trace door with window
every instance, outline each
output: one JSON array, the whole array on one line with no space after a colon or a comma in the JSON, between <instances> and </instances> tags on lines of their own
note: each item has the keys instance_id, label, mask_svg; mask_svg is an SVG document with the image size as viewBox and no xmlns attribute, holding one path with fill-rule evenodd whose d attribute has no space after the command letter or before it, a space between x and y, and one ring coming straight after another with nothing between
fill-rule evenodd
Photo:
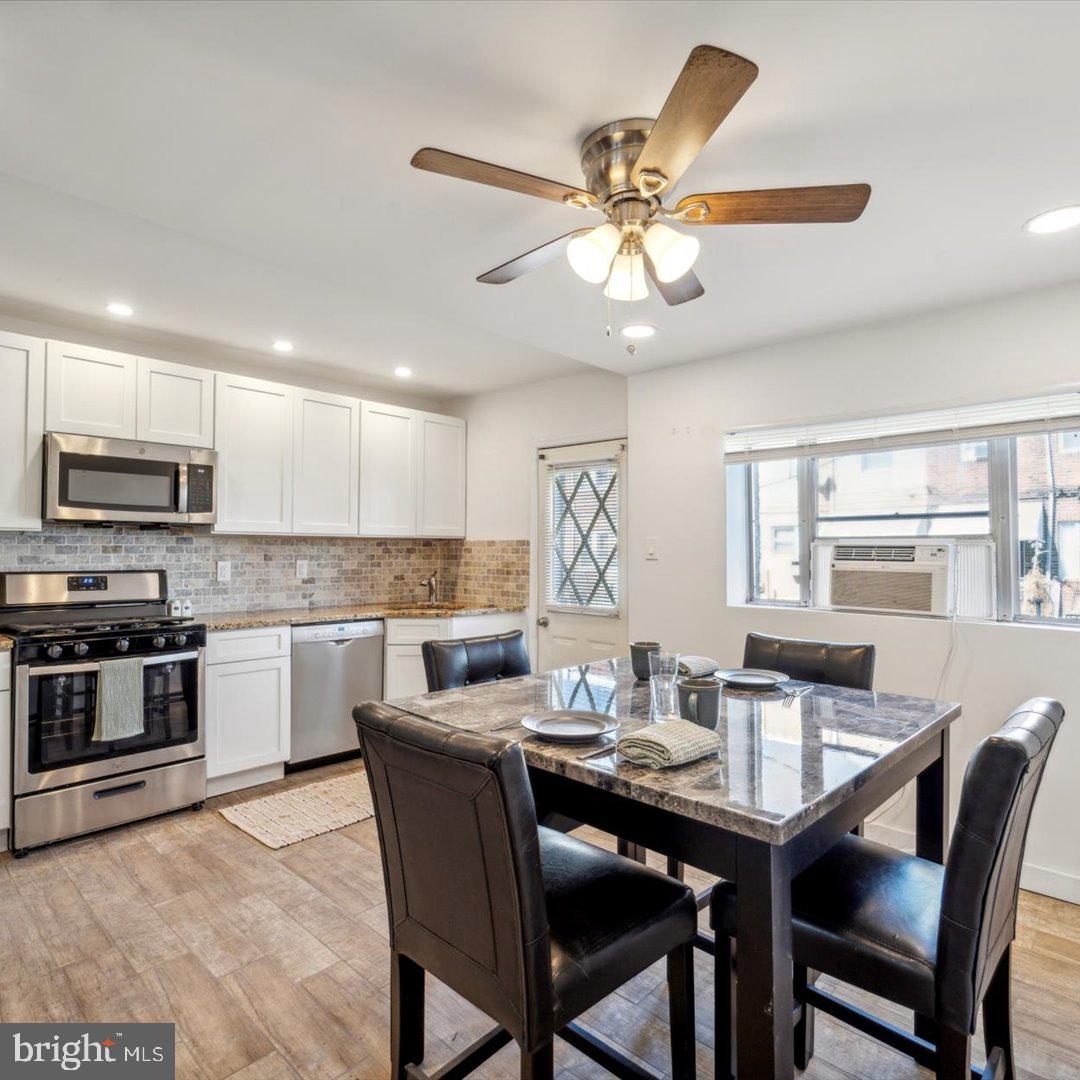
<instances>
[{"instance_id":1,"label":"door with window","mask_svg":"<svg viewBox=\"0 0 1080 1080\"><path fill-rule=\"evenodd\" d=\"M545 671L621 655L627 651L627 615L623 542L626 440L619 440L543 449L538 462L539 519L538 626L538 670Z\"/></svg>"}]
</instances>

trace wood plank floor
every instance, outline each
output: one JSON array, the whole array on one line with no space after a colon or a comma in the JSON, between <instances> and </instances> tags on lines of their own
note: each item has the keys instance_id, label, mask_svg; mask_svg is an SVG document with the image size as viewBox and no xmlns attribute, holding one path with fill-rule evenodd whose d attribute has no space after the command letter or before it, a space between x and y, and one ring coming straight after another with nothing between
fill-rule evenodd
<instances>
[{"instance_id":1,"label":"wood plank floor","mask_svg":"<svg viewBox=\"0 0 1080 1080\"><path fill-rule=\"evenodd\" d=\"M273 852L230 825L215 810L224 805L356 767L350 763L291 776L273 785L211 800L202 812L185 811L31 854L23 860L0 858L0 1020L171 1021L177 1024L177 1075L185 1080L291 1080L373 1080L388 1076L388 953L382 880L373 820ZM1014 983L1020 1077L1072 1080L1080 1077L1080 907L1023 893ZM667 1073L666 1001L662 965L657 965L586 1014L587 1025L657 1071ZM818 1017L817 1052L806 1078L896 1080L929 1076L904 1058L824 1017ZM431 981L428 994L428 1064L439 1065L492 1025L449 989ZM697 956L699 1076L712 1077L712 961ZM565 1080L597 1080L608 1075L562 1042L556 1045L557 1074ZM515 1077L517 1058L511 1045L474 1075L485 1078ZM849 997L907 1024L904 1013L851 992ZM599 834L586 834L598 843L611 843Z\"/></svg>"}]
</instances>

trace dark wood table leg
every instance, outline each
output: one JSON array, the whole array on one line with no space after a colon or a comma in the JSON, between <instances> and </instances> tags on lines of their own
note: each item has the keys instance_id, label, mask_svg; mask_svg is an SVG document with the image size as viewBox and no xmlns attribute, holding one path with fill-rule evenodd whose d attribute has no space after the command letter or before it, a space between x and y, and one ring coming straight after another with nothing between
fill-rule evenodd
<instances>
[{"instance_id":1,"label":"dark wood table leg","mask_svg":"<svg viewBox=\"0 0 1080 1080\"><path fill-rule=\"evenodd\" d=\"M794 1051L792 978L791 871L787 850L756 840L739 837L736 850L737 923L736 1054L738 1076L751 1080L790 1080L794 1075ZM718 977L728 977L724 964L716 964Z\"/></svg>"},{"instance_id":2,"label":"dark wood table leg","mask_svg":"<svg viewBox=\"0 0 1080 1080\"><path fill-rule=\"evenodd\" d=\"M944 863L947 854L949 838L949 731L947 727L938 735L940 751L934 762L919 774L916 781L916 854L920 857L940 864ZM932 1018L917 1014L914 1018L914 1032L919 1037L937 1044L937 1028Z\"/></svg>"}]
</instances>

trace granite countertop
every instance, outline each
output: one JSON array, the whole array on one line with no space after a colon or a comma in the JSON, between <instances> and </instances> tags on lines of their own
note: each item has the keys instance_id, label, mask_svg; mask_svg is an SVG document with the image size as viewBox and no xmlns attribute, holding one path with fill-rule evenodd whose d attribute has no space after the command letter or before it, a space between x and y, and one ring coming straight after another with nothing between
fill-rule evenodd
<instances>
[{"instance_id":1,"label":"granite countertop","mask_svg":"<svg viewBox=\"0 0 1080 1080\"><path fill-rule=\"evenodd\" d=\"M525 611L524 607L488 606L437 605L374 602L307 608L242 610L211 613L197 615L197 619L211 631L241 629L266 626L299 625L310 625L328 622L358 621L363 619L412 618L444 618L518 612Z\"/></svg>"},{"instance_id":2,"label":"granite countertop","mask_svg":"<svg viewBox=\"0 0 1080 1080\"><path fill-rule=\"evenodd\" d=\"M784 844L872 778L925 743L960 715L960 704L899 695L793 682L767 693L724 689L718 731L723 741L717 756L667 770L653 770L630 764L612 748L609 755L591 757L598 745L558 746L532 737L514 721L546 709L578 708L604 712L620 720L620 735L649 724L649 687L634 678L628 657L567 669L401 699L390 704L453 726L521 741L529 765L773 844ZM796 698L786 690L812 686Z\"/></svg>"},{"instance_id":3,"label":"granite countertop","mask_svg":"<svg viewBox=\"0 0 1080 1080\"><path fill-rule=\"evenodd\" d=\"M12 650L14 643L12 639L2 635L0 635L0 651Z\"/></svg>"}]
</instances>

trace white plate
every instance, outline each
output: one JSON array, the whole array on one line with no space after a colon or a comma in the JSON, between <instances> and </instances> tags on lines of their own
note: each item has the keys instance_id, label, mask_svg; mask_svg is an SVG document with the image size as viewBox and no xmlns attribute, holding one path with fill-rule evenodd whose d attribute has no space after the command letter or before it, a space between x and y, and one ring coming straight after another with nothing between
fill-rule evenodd
<instances>
[{"instance_id":1,"label":"white plate","mask_svg":"<svg viewBox=\"0 0 1080 1080\"><path fill-rule=\"evenodd\" d=\"M618 728L618 722L605 714L582 710L550 710L526 716L521 722L523 726L547 741L563 743L584 743L591 742Z\"/></svg>"},{"instance_id":2,"label":"white plate","mask_svg":"<svg viewBox=\"0 0 1080 1080\"><path fill-rule=\"evenodd\" d=\"M744 669L723 670L716 672L716 676L731 686L749 689L769 689L788 680L788 676L779 672L762 669Z\"/></svg>"}]
</instances>

